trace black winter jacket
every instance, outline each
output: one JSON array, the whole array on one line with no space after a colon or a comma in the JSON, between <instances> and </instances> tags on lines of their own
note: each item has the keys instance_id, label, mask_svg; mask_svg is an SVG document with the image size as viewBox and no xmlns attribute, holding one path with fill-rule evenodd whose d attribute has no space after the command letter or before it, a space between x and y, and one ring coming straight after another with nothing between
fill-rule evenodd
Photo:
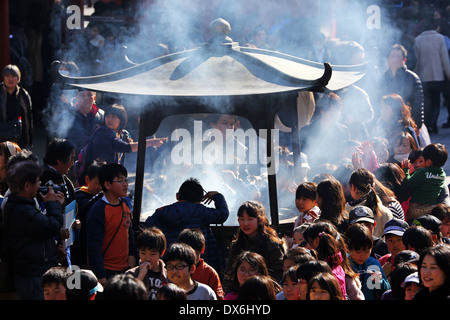
<instances>
[{"instance_id":1,"label":"black winter jacket","mask_svg":"<svg viewBox=\"0 0 450 320\"><path fill-rule=\"evenodd\" d=\"M57 248L55 239L63 225L63 214L60 204L56 201L48 201L46 204L46 213L45 215L37 208L34 199L28 199L12 194L7 197L4 214L4 230L7 234L6 241L9 255L13 265L13 271L15 276L26 277L38 277L43 275L48 269L57 265Z\"/></svg>"}]
</instances>

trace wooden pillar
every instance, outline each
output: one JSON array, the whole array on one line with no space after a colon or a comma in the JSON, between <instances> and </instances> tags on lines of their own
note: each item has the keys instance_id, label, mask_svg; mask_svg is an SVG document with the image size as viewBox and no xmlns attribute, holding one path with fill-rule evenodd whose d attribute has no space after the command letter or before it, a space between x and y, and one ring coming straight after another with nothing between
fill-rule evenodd
<instances>
[{"instance_id":1,"label":"wooden pillar","mask_svg":"<svg viewBox=\"0 0 450 320\"><path fill-rule=\"evenodd\" d=\"M275 159L278 158L274 155L279 152L275 148L273 141L273 134L275 115L268 111L267 116L267 133L266 144L267 148L266 152L267 156L268 183L270 207L271 225L275 228L277 228L279 224L278 205L277 189L276 174L276 166ZM269 160L272 159L272 161Z\"/></svg>"},{"instance_id":2,"label":"wooden pillar","mask_svg":"<svg viewBox=\"0 0 450 320\"><path fill-rule=\"evenodd\" d=\"M10 43L9 36L10 32L9 23L9 1L0 1L0 68L2 68L10 63Z\"/></svg>"}]
</instances>

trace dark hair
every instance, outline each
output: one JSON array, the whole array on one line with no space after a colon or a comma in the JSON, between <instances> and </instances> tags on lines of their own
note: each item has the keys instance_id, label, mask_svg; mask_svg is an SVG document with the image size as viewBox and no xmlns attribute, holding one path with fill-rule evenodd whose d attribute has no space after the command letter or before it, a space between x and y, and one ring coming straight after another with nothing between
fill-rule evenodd
<instances>
[{"instance_id":1,"label":"dark hair","mask_svg":"<svg viewBox=\"0 0 450 320\"><path fill-rule=\"evenodd\" d=\"M414 162L422 156L423 156L423 148L420 148L416 150L411 150L411 151L408 157L408 160L412 163Z\"/></svg>"},{"instance_id":2,"label":"dark hair","mask_svg":"<svg viewBox=\"0 0 450 320\"><path fill-rule=\"evenodd\" d=\"M402 240L407 250L411 246L417 253L421 255L423 250L432 246L433 244L432 235L431 231L428 230L421 226L414 226L409 227L404 233L402 237Z\"/></svg>"},{"instance_id":3,"label":"dark hair","mask_svg":"<svg viewBox=\"0 0 450 320\"><path fill-rule=\"evenodd\" d=\"M280 282L281 285L289 279L294 282L298 282L298 277L296 271L299 266L297 265L292 267L291 267L285 272L284 273Z\"/></svg>"},{"instance_id":4,"label":"dark hair","mask_svg":"<svg viewBox=\"0 0 450 320\"><path fill-rule=\"evenodd\" d=\"M423 150L423 154L424 160L431 160L432 164L432 166L437 167L443 167L446 162L448 157L448 153L445 145L438 143L434 143L426 146Z\"/></svg>"},{"instance_id":5,"label":"dark hair","mask_svg":"<svg viewBox=\"0 0 450 320\"><path fill-rule=\"evenodd\" d=\"M228 285L227 292L234 291L232 292L237 292L240 286L237 276L237 271L242 262L246 262L256 269L259 274L269 276L269 272L264 258L259 254L255 252L247 251L242 251L234 260L233 264L229 271L225 276L228 281L225 283L229 283Z\"/></svg>"},{"instance_id":6,"label":"dark hair","mask_svg":"<svg viewBox=\"0 0 450 320\"><path fill-rule=\"evenodd\" d=\"M306 299L310 301L310 291L312 286L316 281L319 285L323 289L330 293L330 300L344 300L343 294L336 278L333 274L327 273L318 273L309 280L308 285L308 290L306 295Z\"/></svg>"},{"instance_id":7,"label":"dark hair","mask_svg":"<svg viewBox=\"0 0 450 320\"><path fill-rule=\"evenodd\" d=\"M46 271L42 277L42 285L44 286L52 284L58 284L60 283L64 285L64 287L67 287L67 280L68 276L67 269L64 267L52 267Z\"/></svg>"},{"instance_id":8,"label":"dark hair","mask_svg":"<svg viewBox=\"0 0 450 320\"><path fill-rule=\"evenodd\" d=\"M29 160L38 163L38 158L28 149L22 149L20 152L13 156L9 158L7 164L6 163L6 168L8 169L13 165L19 162Z\"/></svg>"},{"instance_id":9,"label":"dark hair","mask_svg":"<svg viewBox=\"0 0 450 320\"><path fill-rule=\"evenodd\" d=\"M178 200L180 200L197 203L195 202L201 202L203 198L205 192L198 179L194 178L191 177L183 182L178 191Z\"/></svg>"},{"instance_id":10,"label":"dark hair","mask_svg":"<svg viewBox=\"0 0 450 320\"><path fill-rule=\"evenodd\" d=\"M344 221L345 205L346 201L342 186L338 180L334 179L325 179L320 182L317 186L317 194L321 199L322 201L320 209L321 209L321 219L326 219L337 225Z\"/></svg>"},{"instance_id":11,"label":"dark hair","mask_svg":"<svg viewBox=\"0 0 450 320\"><path fill-rule=\"evenodd\" d=\"M204 249L205 245L205 238L200 228L196 228L194 229L185 229L180 232L177 239L177 242L185 243L191 246L194 250L198 251L202 251Z\"/></svg>"},{"instance_id":12,"label":"dark hair","mask_svg":"<svg viewBox=\"0 0 450 320\"><path fill-rule=\"evenodd\" d=\"M70 140L58 138L54 138L47 146L45 156L43 160L44 164L55 166L58 160L64 163L69 163L71 159L71 155L75 152L76 148L75 146Z\"/></svg>"},{"instance_id":13,"label":"dark hair","mask_svg":"<svg viewBox=\"0 0 450 320\"><path fill-rule=\"evenodd\" d=\"M430 214L434 216L440 220L442 222L444 222L445 219L450 219L450 207L443 203L439 203L431 210Z\"/></svg>"},{"instance_id":14,"label":"dark hair","mask_svg":"<svg viewBox=\"0 0 450 320\"><path fill-rule=\"evenodd\" d=\"M23 189L26 182L31 182L29 183L35 184L38 178L41 176L42 170L38 163L30 160L19 162L9 167L7 171L7 182L11 193L16 194L20 193Z\"/></svg>"},{"instance_id":15,"label":"dark hair","mask_svg":"<svg viewBox=\"0 0 450 320\"><path fill-rule=\"evenodd\" d=\"M160 298L164 298L164 300L187 300L187 296L186 291L182 289L176 285L172 283L167 283L169 284L164 285L158 289L157 294L156 293L157 300L163 300Z\"/></svg>"},{"instance_id":16,"label":"dark hair","mask_svg":"<svg viewBox=\"0 0 450 320\"><path fill-rule=\"evenodd\" d=\"M407 50L400 44L394 44L390 49L388 53L388 56L392 51L397 50L401 51L402 53L403 58L406 59L407 57Z\"/></svg>"},{"instance_id":17,"label":"dark hair","mask_svg":"<svg viewBox=\"0 0 450 320\"><path fill-rule=\"evenodd\" d=\"M404 300L405 296L405 292L401 286L407 276L413 273L418 271L418 267L410 263L401 263L392 270L389 281L391 286L392 294L393 298L400 300Z\"/></svg>"},{"instance_id":18,"label":"dark hair","mask_svg":"<svg viewBox=\"0 0 450 320\"><path fill-rule=\"evenodd\" d=\"M305 280L308 282L315 274L322 273L326 272L332 274L332 270L330 266L324 261L320 260L316 260L312 261L309 261L302 264L297 267L296 272L297 278Z\"/></svg>"},{"instance_id":19,"label":"dark hair","mask_svg":"<svg viewBox=\"0 0 450 320\"><path fill-rule=\"evenodd\" d=\"M428 255L432 256L436 261L436 263L440 269L444 272L445 276L445 281L444 285L448 288L450 287L450 247L444 243L439 245L433 246L426 249L421 253L420 258L418 264L419 277L422 284L422 280L420 274L424 257Z\"/></svg>"},{"instance_id":20,"label":"dark hair","mask_svg":"<svg viewBox=\"0 0 450 320\"><path fill-rule=\"evenodd\" d=\"M127 126L128 120L126 109L122 105L116 104L112 104L112 105L108 107L105 111L105 117L110 114L115 115L120 119L119 132Z\"/></svg>"},{"instance_id":21,"label":"dark hair","mask_svg":"<svg viewBox=\"0 0 450 320\"><path fill-rule=\"evenodd\" d=\"M317 184L313 182L306 182L302 183L297 187L295 197L296 199L300 199L301 197L314 200L316 199L316 196Z\"/></svg>"},{"instance_id":22,"label":"dark hair","mask_svg":"<svg viewBox=\"0 0 450 320\"><path fill-rule=\"evenodd\" d=\"M138 249L155 249L162 255L166 248L166 238L164 234L161 230L156 227L150 227L148 228L143 228L137 237L136 241L136 245Z\"/></svg>"},{"instance_id":23,"label":"dark hair","mask_svg":"<svg viewBox=\"0 0 450 320\"><path fill-rule=\"evenodd\" d=\"M385 186L391 190L395 193L397 198L399 198L402 182L405 177L405 173L400 167L400 166L394 163L383 163L376 169L373 172L378 181L379 181Z\"/></svg>"},{"instance_id":24,"label":"dark hair","mask_svg":"<svg viewBox=\"0 0 450 320\"><path fill-rule=\"evenodd\" d=\"M377 194L374 188L375 178L374 174L368 170L364 168L359 168L353 172L350 178L349 184L354 186L357 190L363 194L362 196L366 200L365 205L371 209L376 216L380 216L378 204Z\"/></svg>"},{"instance_id":25,"label":"dark hair","mask_svg":"<svg viewBox=\"0 0 450 320\"><path fill-rule=\"evenodd\" d=\"M289 249L284 256L283 260L289 259L293 261L296 265L303 263L307 261L310 261L318 259L318 256L316 250L312 249L308 249L303 247L297 246L297 247Z\"/></svg>"},{"instance_id":26,"label":"dark hair","mask_svg":"<svg viewBox=\"0 0 450 320\"><path fill-rule=\"evenodd\" d=\"M306 229L303 234L304 237L310 244L313 239L318 237L320 238L318 246L314 249L318 252L318 258L325 261L329 261L329 258L334 256L340 252L340 244L338 240L337 240L339 233L334 226L334 225L327 221L320 221L318 220ZM330 261L330 267L334 263Z\"/></svg>"},{"instance_id":27,"label":"dark hair","mask_svg":"<svg viewBox=\"0 0 450 320\"><path fill-rule=\"evenodd\" d=\"M348 228L345 233L345 237L347 246L349 250L357 250L372 249L373 245L373 239L372 235L370 231L364 224L360 223L355 223Z\"/></svg>"},{"instance_id":28,"label":"dark hair","mask_svg":"<svg viewBox=\"0 0 450 320\"><path fill-rule=\"evenodd\" d=\"M111 184L113 180L117 177L121 175L125 177L127 177L128 173L126 168L122 165L115 163L109 163L104 165L99 169L98 174L98 178L101 185L103 191L106 192L107 190L105 187L105 182L110 182Z\"/></svg>"},{"instance_id":29,"label":"dark hair","mask_svg":"<svg viewBox=\"0 0 450 320\"><path fill-rule=\"evenodd\" d=\"M274 281L270 277L261 275L257 275L250 278L243 283L240 287L238 293L237 300L276 300L276 290L274 285Z\"/></svg>"},{"instance_id":30,"label":"dark hair","mask_svg":"<svg viewBox=\"0 0 450 320\"><path fill-rule=\"evenodd\" d=\"M382 97L381 101L385 104L391 108L395 118L391 120L400 123L402 128L409 126L416 130L417 126L411 115L411 109L406 103L405 105L403 98L399 94L393 93L392 94L386 95Z\"/></svg>"},{"instance_id":31,"label":"dark hair","mask_svg":"<svg viewBox=\"0 0 450 320\"><path fill-rule=\"evenodd\" d=\"M250 201L246 201L242 203L238 210L237 215L238 217L242 217L245 211L249 217L253 217L258 219L258 233L261 235L265 235L269 237L273 241L281 244L282 240L278 236L276 230L270 226L266 213L264 206L260 202L251 200ZM243 234L240 228L237 234L237 240L239 241Z\"/></svg>"},{"instance_id":32,"label":"dark hair","mask_svg":"<svg viewBox=\"0 0 450 320\"><path fill-rule=\"evenodd\" d=\"M166 251L163 257L166 264L171 261L178 260L182 261L187 263L190 267L196 263L196 255L194 249L190 246L184 243L172 243Z\"/></svg>"},{"instance_id":33,"label":"dark hair","mask_svg":"<svg viewBox=\"0 0 450 320\"><path fill-rule=\"evenodd\" d=\"M108 280L104 286L104 290L101 296L101 300L149 300L148 292L143 282L137 278L129 274L117 274Z\"/></svg>"}]
</instances>

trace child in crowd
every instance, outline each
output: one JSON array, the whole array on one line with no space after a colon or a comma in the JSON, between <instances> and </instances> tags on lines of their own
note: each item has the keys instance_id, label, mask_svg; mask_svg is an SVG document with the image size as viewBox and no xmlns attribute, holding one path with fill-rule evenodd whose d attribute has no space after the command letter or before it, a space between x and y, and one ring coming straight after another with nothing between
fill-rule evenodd
<instances>
[{"instance_id":1,"label":"child in crowd","mask_svg":"<svg viewBox=\"0 0 450 320\"><path fill-rule=\"evenodd\" d=\"M421 226L412 225L403 233L402 241L406 249L413 251L421 255L424 250L428 248L433 246L433 240L431 231Z\"/></svg>"},{"instance_id":2,"label":"child in crowd","mask_svg":"<svg viewBox=\"0 0 450 320\"><path fill-rule=\"evenodd\" d=\"M300 289L299 280L296 273L297 265L288 269L283 275L281 282L283 291L277 294L277 300L300 300Z\"/></svg>"},{"instance_id":3,"label":"child in crowd","mask_svg":"<svg viewBox=\"0 0 450 320\"><path fill-rule=\"evenodd\" d=\"M263 205L256 201L245 201L240 207L237 214L240 227L235 240L232 242L229 255L227 270L230 270L237 256L243 251L251 251L262 255L265 260L271 277L276 281L280 281L283 273L283 257L285 253L285 249L283 241L279 238L277 233L269 224Z\"/></svg>"},{"instance_id":4,"label":"child in crowd","mask_svg":"<svg viewBox=\"0 0 450 320\"><path fill-rule=\"evenodd\" d=\"M175 242L180 232L186 228L200 228L205 236L205 244L206 248L203 259L216 270L223 267L223 266L217 258L222 256L222 249L217 245L217 241L210 226L212 224L222 224L228 219L229 215L228 205L223 195L216 191L205 192L199 180L191 177L182 183L176 195L177 202L158 208L152 215L148 217L144 223L144 227L149 227L156 226L165 234L168 246ZM214 208L206 206L214 201Z\"/></svg>"},{"instance_id":5,"label":"child in crowd","mask_svg":"<svg viewBox=\"0 0 450 320\"><path fill-rule=\"evenodd\" d=\"M134 235L131 224L132 216L131 210L124 198L127 197L128 188L127 171L125 167L116 163L109 163L101 167L98 173L98 177L104 194L102 198L93 205L88 212L87 217L87 244L88 260L91 268L102 284L109 278L119 273L123 273L128 269L135 266L138 254L135 246Z\"/></svg>"},{"instance_id":6,"label":"child in crowd","mask_svg":"<svg viewBox=\"0 0 450 320\"><path fill-rule=\"evenodd\" d=\"M389 162L395 163L400 165L403 161L407 160L411 151L419 149L413 136L409 133L403 131L396 136L392 142L391 148L394 150L391 156L388 161Z\"/></svg>"},{"instance_id":7,"label":"child in crowd","mask_svg":"<svg viewBox=\"0 0 450 320\"><path fill-rule=\"evenodd\" d=\"M336 279L332 274L328 273L319 273L313 277L308 283L308 288L306 296L306 300L345 300L344 296Z\"/></svg>"},{"instance_id":8,"label":"child in crowd","mask_svg":"<svg viewBox=\"0 0 450 320\"><path fill-rule=\"evenodd\" d=\"M67 284L66 296L67 300L81 300L90 301L94 300L99 299L103 292L103 288L102 284L98 280L98 279L92 271L87 269L77 269L68 275Z\"/></svg>"},{"instance_id":9,"label":"child in crowd","mask_svg":"<svg viewBox=\"0 0 450 320\"><path fill-rule=\"evenodd\" d=\"M386 276L389 277L394 267L394 261L397 254L406 249L403 243L402 239L404 232L410 227L405 221L398 219L394 218L385 224L384 234L383 234L389 253L379 258L378 260L380 263Z\"/></svg>"},{"instance_id":10,"label":"child in crowd","mask_svg":"<svg viewBox=\"0 0 450 320\"><path fill-rule=\"evenodd\" d=\"M296 207L300 213L294 223L294 229L299 226L306 222L312 222L320 217L320 210L316 202L316 191L317 187L316 183L312 182L304 182L299 185L296 190L295 199L295 203Z\"/></svg>"},{"instance_id":11,"label":"child in crowd","mask_svg":"<svg viewBox=\"0 0 450 320\"><path fill-rule=\"evenodd\" d=\"M311 260L313 261L308 261L298 266L296 270L296 275L298 279L299 283L299 292L300 300L306 300L306 296L308 289L308 284L310 280L314 276L319 273L328 273L332 274L332 271L329 265L325 261L317 260Z\"/></svg>"},{"instance_id":12,"label":"child in crowd","mask_svg":"<svg viewBox=\"0 0 450 320\"><path fill-rule=\"evenodd\" d=\"M85 178L86 185L84 185L75 189L75 199L77 203L77 218L80 222L80 229L75 242L71 245L71 256L73 263L82 268L87 268L87 236L86 221L87 213L95 202L102 197L102 189L98 177L98 172L101 166L105 162L99 162L95 161L87 168Z\"/></svg>"},{"instance_id":13,"label":"child in crowd","mask_svg":"<svg viewBox=\"0 0 450 320\"><path fill-rule=\"evenodd\" d=\"M129 274L116 274L106 282L103 292L101 296L101 300L135 301L140 300L148 300L148 293L145 286L143 282L137 278Z\"/></svg>"},{"instance_id":14,"label":"child in crowd","mask_svg":"<svg viewBox=\"0 0 450 320\"><path fill-rule=\"evenodd\" d=\"M297 246L297 247L289 249L285 255L283 259L283 272L285 272L291 268L307 261L309 261L317 259L317 253L316 251L312 249L308 249L303 247Z\"/></svg>"},{"instance_id":15,"label":"child in crowd","mask_svg":"<svg viewBox=\"0 0 450 320\"><path fill-rule=\"evenodd\" d=\"M379 300L384 292L390 289L390 285L386 276L383 271L381 264L374 258L370 256L373 245L373 240L372 235L366 226L362 224L354 224L348 228L345 234L349 253L349 257L354 271L360 273L360 281L365 298L365 300Z\"/></svg>"},{"instance_id":16,"label":"child in crowd","mask_svg":"<svg viewBox=\"0 0 450 320\"><path fill-rule=\"evenodd\" d=\"M416 170L419 168L423 168L425 165L425 161L423 157L423 148L419 148L421 149L413 150L411 151L408 157L409 162L411 165L410 167L409 165L410 173L411 174Z\"/></svg>"},{"instance_id":17,"label":"child in crowd","mask_svg":"<svg viewBox=\"0 0 450 320\"><path fill-rule=\"evenodd\" d=\"M43 288L44 292L44 300L66 300L66 296L67 282L68 274L66 268L57 266L59 267L53 267L46 271L43 276L42 281Z\"/></svg>"},{"instance_id":18,"label":"child in crowd","mask_svg":"<svg viewBox=\"0 0 450 320\"><path fill-rule=\"evenodd\" d=\"M237 298L236 300L276 300L277 291L274 284L275 284L272 278L268 276L257 275L248 279L240 286Z\"/></svg>"},{"instance_id":19,"label":"child in crowd","mask_svg":"<svg viewBox=\"0 0 450 320\"><path fill-rule=\"evenodd\" d=\"M135 267L126 271L126 274L130 274L142 281L146 288L149 296L149 300L156 300L156 295L159 289L167 283L168 283L168 279L166 270L164 267L164 263L161 258L166 249L166 240L164 235L156 226L151 228L143 228L142 232L139 234L136 240L136 245L139 252L140 261L138 266Z\"/></svg>"},{"instance_id":20,"label":"child in crowd","mask_svg":"<svg viewBox=\"0 0 450 320\"><path fill-rule=\"evenodd\" d=\"M418 272L414 272L405 278L404 282L400 286L404 289L405 295L405 300L413 300L413 299L415 295L422 287L419 277Z\"/></svg>"},{"instance_id":21,"label":"child in crowd","mask_svg":"<svg viewBox=\"0 0 450 320\"><path fill-rule=\"evenodd\" d=\"M443 203L438 203L432 210L430 214L433 215L438 218L441 222L440 230L441 232L442 237L442 241L447 244L450 244L450 207Z\"/></svg>"},{"instance_id":22,"label":"child in crowd","mask_svg":"<svg viewBox=\"0 0 450 320\"><path fill-rule=\"evenodd\" d=\"M218 300L223 300L224 294L220 278L216 270L204 261L201 257L205 250L205 239L201 229L185 229L179 234L177 242L182 243L188 244L195 250L196 256L196 261L195 263L196 267L195 271L192 275L192 279L205 284L212 288L215 292Z\"/></svg>"},{"instance_id":23,"label":"child in crowd","mask_svg":"<svg viewBox=\"0 0 450 320\"><path fill-rule=\"evenodd\" d=\"M392 272L389 280L391 289L384 292L380 300L405 300L405 291L402 285L406 278L411 274L417 271L417 267L414 263L403 262L398 264Z\"/></svg>"},{"instance_id":24,"label":"child in crowd","mask_svg":"<svg viewBox=\"0 0 450 320\"><path fill-rule=\"evenodd\" d=\"M173 243L166 251L164 256L168 277L170 281L186 291L188 300L217 300L216 294L209 286L192 279L192 276L196 268L196 255L194 249L190 246L184 243Z\"/></svg>"},{"instance_id":25,"label":"child in crowd","mask_svg":"<svg viewBox=\"0 0 450 320\"><path fill-rule=\"evenodd\" d=\"M438 143L434 143L426 146L423 150L422 155L425 163L424 167L416 169L411 175L408 160L403 161L401 165L406 175L405 180L406 187L411 191L411 197L407 214L407 221L409 224L416 218L422 215L429 213L437 203L437 199L444 187L446 175L442 167L443 167L446 162L448 157L448 153L445 145Z\"/></svg>"},{"instance_id":26,"label":"child in crowd","mask_svg":"<svg viewBox=\"0 0 450 320\"><path fill-rule=\"evenodd\" d=\"M348 263L347 256L344 257L341 251L342 247L341 243L339 242L340 238L339 232L337 230L332 224L326 221L317 221L305 230L304 236L308 243L308 246L317 251L319 259L327 262L332 270L333 275L336 277L344 297L346 296L346 276L344 268L345 268L344 264Z\"/></svg>"},{"instance_id":27,"label":"child in crowd","mask_svg":"<svg viewBox=\"0 0 450 320\"><path fill-rule=\"evenodd\" d=\"M226 275L227 282L226 290L226 294L223 300L235 300L238 294L240 286L248 279L253 276L258 275L263 275L268 276L269 274L264 258L260 255L254 252L247 251L243 251L238 255L229 271Z\"/></svg>"},{"instance_id":28,"label":"child in crowd","mask_svg":"<svg viewBox=\"0 0 450 320\"><path fill-rule=\"evenodd\" d=\"M176 285L173 283L169 283L167 284L162 286L158 291L156 295L157 300L187 300L187 296L186 291L180 288Z\"/></svg>"},{"instance_id":29,"label":"child in crowd","mask_svg":"<svg viewBox=\"0 0 450 320\"><path fill-rule=\"evenodd\" d=\"M292 233L292 248L295 248L299 246L304 246L305 242L305 240L303 236L304 230L312 224L308 222L306 222L295 228L294 229Z\"/></svg>"}]
</instances>

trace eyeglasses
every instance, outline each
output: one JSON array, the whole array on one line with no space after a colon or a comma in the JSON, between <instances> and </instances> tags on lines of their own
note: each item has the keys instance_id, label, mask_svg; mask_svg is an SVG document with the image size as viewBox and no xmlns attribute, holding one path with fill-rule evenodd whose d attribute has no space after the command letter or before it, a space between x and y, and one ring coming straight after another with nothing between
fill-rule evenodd
<instances>
[{"instance_id":1,"label":"eyeglasses","mask_svg":"<svg viewBox=\"0 0 450 320\"><path fill-rule=\"evenodd\" d=\"M111 181L114 183L129 184L130 180L126 179L124 180L119 180L113 181L115 180Z\"/></svg>"},{"instance_id":2,"label":"eyeglasses","mask_svg":"<svg viewBox=\"0 0 450 320\"><path fill-rule=\"evenodd\" d=\"M179 270L181 270L187 267L188 267L187 263L186 265L175 265L177 266L167 265L165 266L166 270L171 271L174 269Z\"/></svg>"}]
</instances>

